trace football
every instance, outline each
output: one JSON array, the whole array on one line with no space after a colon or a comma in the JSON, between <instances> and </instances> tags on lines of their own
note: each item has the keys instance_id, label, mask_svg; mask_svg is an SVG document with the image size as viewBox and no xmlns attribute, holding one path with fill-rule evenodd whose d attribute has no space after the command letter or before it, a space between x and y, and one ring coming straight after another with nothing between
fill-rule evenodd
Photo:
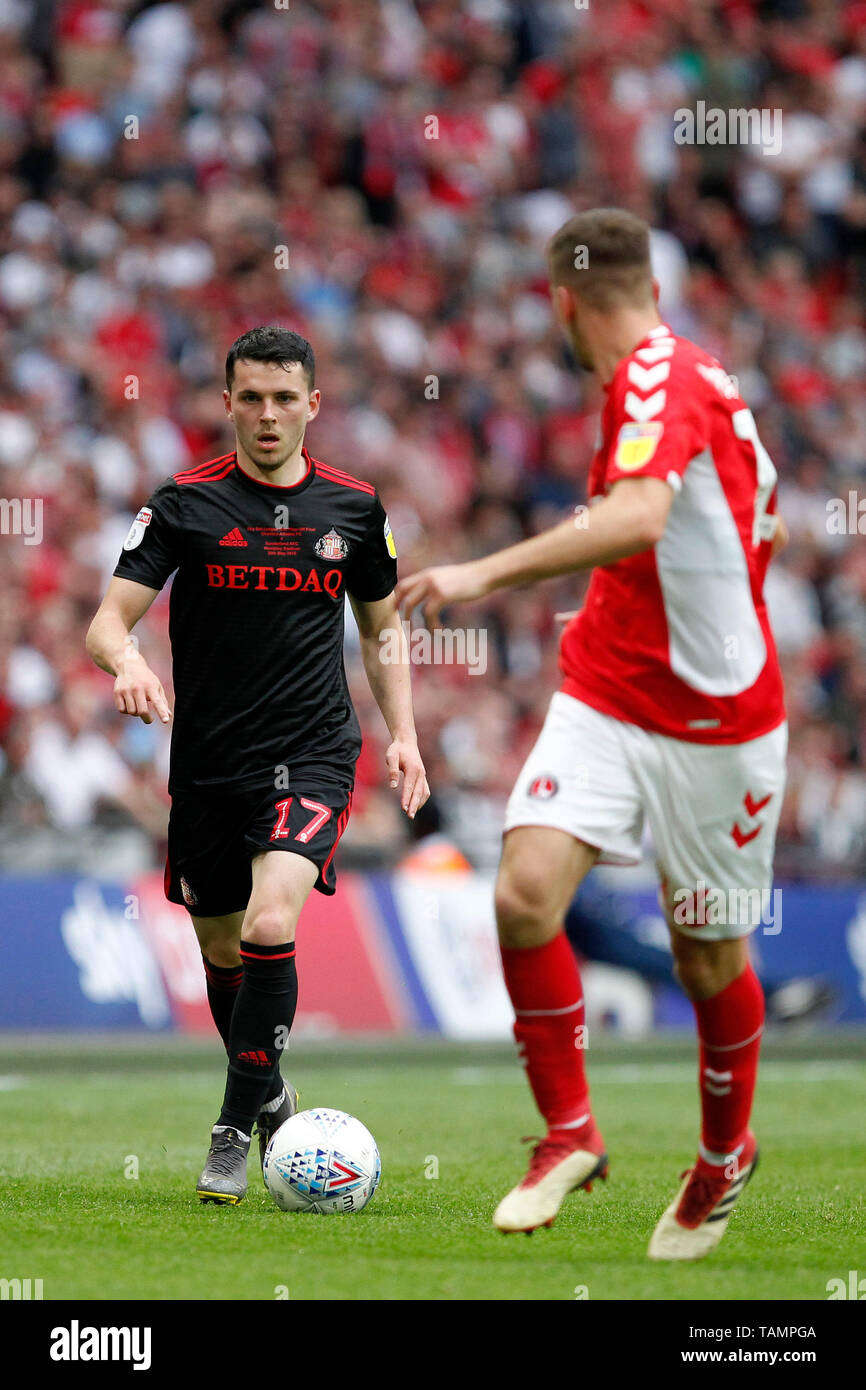
<instances>
[{"instance_id":1,"label":"football","mask_svg":"<svg viewBox=\"0 0 866 1390\"><path fill-rule=\"evenodd\" d=\"M273 1135L266 1149L263 1167L264 1181L276 1204L283 1210L323 1214L359 1212L368 1203L376 1191L381 1173L381 1162L376 1142L367 1128L356 1118L340 1110L317 1108L299 1112L286 1121Z\"/></svg>"}]
</instances>

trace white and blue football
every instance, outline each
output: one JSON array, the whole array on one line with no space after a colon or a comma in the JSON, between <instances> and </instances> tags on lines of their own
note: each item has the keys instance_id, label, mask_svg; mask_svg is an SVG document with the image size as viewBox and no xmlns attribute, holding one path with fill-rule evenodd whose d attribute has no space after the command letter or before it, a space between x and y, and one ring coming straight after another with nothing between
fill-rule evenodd
<instances>
[{"instance_id":1,"label":"white and blue football","mask_svg":"<svg viewBox=\"0 0 866 1390\"><path fill-rule=\"evenodd\" d=\"M358 1119L340 1110L318 1108L302 1111L289 1118L274 1134L267 1146L263 1167L264 1181L276 1204L283 1210L325 1214L358 1212L370 1201L379 1183L381 1168L379 1152L372 1134Z\"/></svg>"}]
</instances>

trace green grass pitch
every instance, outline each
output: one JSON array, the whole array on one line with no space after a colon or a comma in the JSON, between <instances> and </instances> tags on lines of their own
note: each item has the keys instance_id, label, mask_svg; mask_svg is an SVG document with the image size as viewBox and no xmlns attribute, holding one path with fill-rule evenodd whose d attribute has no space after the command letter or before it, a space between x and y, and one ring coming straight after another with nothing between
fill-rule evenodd
<instances>
[{"instance_id":1,"label":"green grass pitch","mask_svg":"<svg viewBox=\"0 0 866 1390\"><path fill-rule=\"evenodd\" d=\"M383 1182L373 1202L359 1215L323 1217L281 1214L263 1190L254 1140L249 1196L237 1208L200 1207L193 1192L221 1095L223 1074L218 1041L37 1039L35 1051L14 1038L0 1039L0 1224L1 1276L42 1279L44 1299L250 1300L402 1300L754 1300L825 1300L827 1280L866 1270L862 1143L866 1096L866 1041L855 1035L767 1043L754 1118L763 1158L717 1253L698 1265L658 1266L644 1257L649 1234L696 1150L696 1070L690 1042L594 1045L588 1059L596 1112L611 1154L610 1180L569 1198L554 1229L503 1238L490 1225L494 1203L521 1176L526 1156L519 1139L540 1130L534 1107L511 1049L437 1044L333 1047L302 1041L284 1059L284 1071L300 1086L302 1107L320 1104L355 1112L376 1134L383 1160Z\"/></svg>"}]
</instances>

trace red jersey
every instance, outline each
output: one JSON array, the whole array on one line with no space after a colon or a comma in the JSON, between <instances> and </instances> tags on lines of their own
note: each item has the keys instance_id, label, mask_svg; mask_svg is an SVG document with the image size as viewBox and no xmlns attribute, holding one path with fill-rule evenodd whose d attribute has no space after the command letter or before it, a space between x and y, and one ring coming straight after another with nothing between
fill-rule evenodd
<instances>
[{"instance_id":1,"label":"red jersey","mask_svg":"<svg viewBox=\"0 0 866 1390\"><path fill-rule=\"evenodd\" d=\"M673 738L711 744L741 743L767 733L785 718L782 680L762 590L775 527L776 471L757 434L754 418L718 361L661 324L619 363L609 387L602 419L602 441L590 467L590 499L604 495L619 478L651 476L666 480L675 493L662 539L648 550L594 570L584 607L563 632L560 657L564 691L608 715Z\"/></svg>"}]
</instances>

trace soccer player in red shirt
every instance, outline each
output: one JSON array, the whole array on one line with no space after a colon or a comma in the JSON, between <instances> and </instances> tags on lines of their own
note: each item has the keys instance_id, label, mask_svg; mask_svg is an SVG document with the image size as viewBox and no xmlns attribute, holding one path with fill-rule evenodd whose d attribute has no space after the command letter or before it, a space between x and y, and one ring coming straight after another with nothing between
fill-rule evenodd
<instances>
[{"instance_id":1,"label":"soccer player in red shirt","mask_svg":"<svg viewBox=\"0 0 866 1390\"><path fill-rule=\"evenodd\" d=\"M515 1034L547 1133L534 1149L527 1177L500 1202L493 1220L501 1231L528 1231L553 1221L567 1193L607 1174L606 1148L593 1119L584 1066L584 1006L578 968L563 930L563 917L578 885L595 863L637 863L644 821L651 829L678 978L695 1007L700 1053L701 1134L697 1159L653 1233L648 1254L656 1260L697 1259L713 1250L758 1159L749 1123L764 1015L763 993L749 960L747 936L759 924L772 880L772 855L785 778L786 725L781 677L762 591L767 564L786 536L776 512L776 472L734 383L710 355L673 333L659 318L646 223L621 209L598 209L569 219L547 245L553 308L581 366L597 373L606 393L601 443L591 466L589 508L534 538L466 564L425 569L398 584L397 602L435 622L443 605L484 597L494 590L592 568L586 603L565 629L561 646L562 683L509 801L496 895L496 912L505 980L516 1015Z\"/></svg>"}]
</instances>

